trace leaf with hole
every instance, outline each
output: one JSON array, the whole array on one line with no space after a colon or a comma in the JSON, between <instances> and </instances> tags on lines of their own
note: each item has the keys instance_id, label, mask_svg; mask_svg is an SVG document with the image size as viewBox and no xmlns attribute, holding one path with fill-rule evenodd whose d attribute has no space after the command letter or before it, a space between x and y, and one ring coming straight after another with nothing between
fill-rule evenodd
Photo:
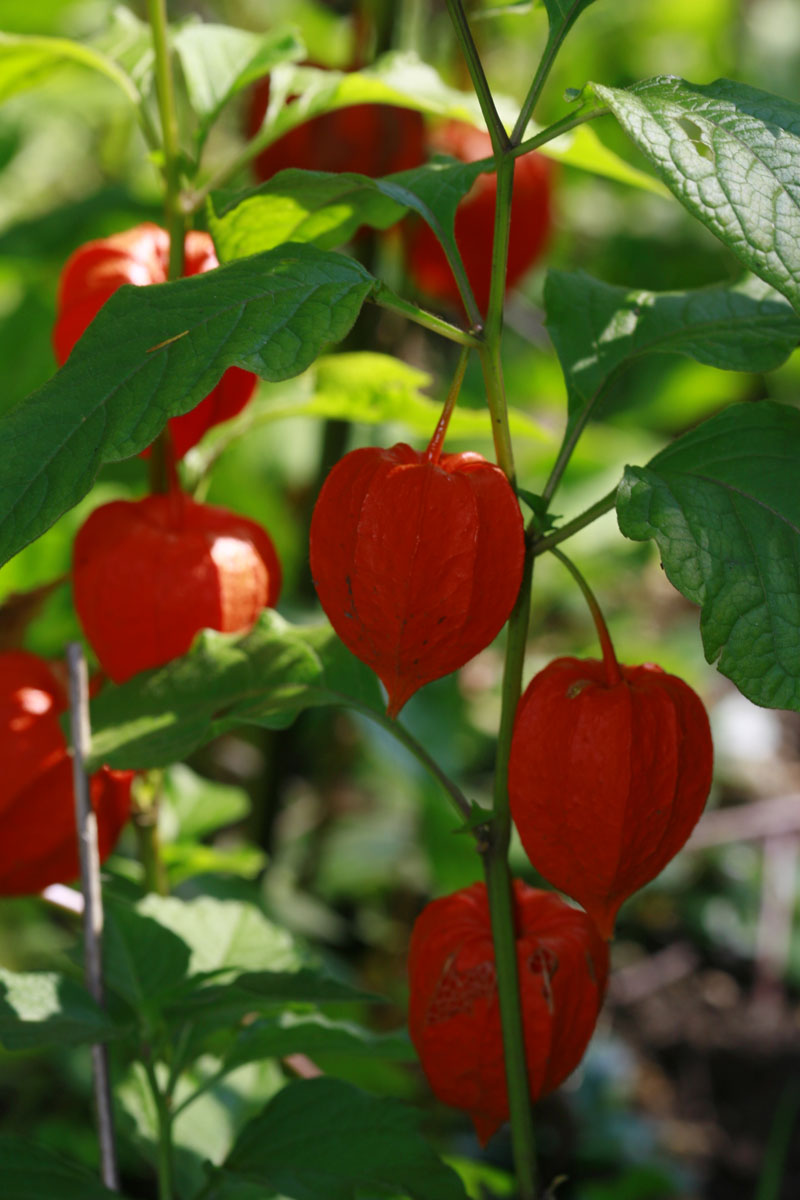
<instances>
[{"instance_id":1,"label":"leaf with hole","mask_svg":"<svg viewBox=\"0 0 800 1200\"><path fill-rule=\"evenodd\" d=\"M612 110L619 122L683 205L736 254L749 270L766 280L800 310L800 104L724 78L703 86L670 76L661 76L621 90L590 83L591 91Z\"/></svg>"}]
</instances>

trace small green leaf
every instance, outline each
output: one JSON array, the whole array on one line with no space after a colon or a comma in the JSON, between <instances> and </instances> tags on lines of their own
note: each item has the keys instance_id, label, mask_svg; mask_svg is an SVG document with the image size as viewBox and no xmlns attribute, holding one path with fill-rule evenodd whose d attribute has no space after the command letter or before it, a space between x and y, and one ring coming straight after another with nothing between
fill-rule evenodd
<instances>
[{"instance_id":1,"label":"small green leaf","mask_svg":"<svg viewBox=\"0 0 800 1200\"><path fill-rule=\"evenodd\" d=\"M56 69L65 66L83 66L101 74L116 84L133 104L138 104L139 96L134 82L112 59L88 46L69 39L4 33L0 32L0 103L17 94L49 80Z\"/></svg>"},{"instance_id":2,"label":"small green leaf","mask_svg":"<svg viewBox=\"0 0 800 1200\"><path fill-rule=\"evenodd\" d=\"M389 52L362 70L346 72L308 67L278 66L271 76L271 98L277 97L273 118L268 112L263 128L272 142L291 129L322 113L359 104L393 104L438 117L447 117L472 123L481 123L479 104L473 93L459 91L448 86L433 66L423 62L412 52ZM291 104L283 103L289 96L296 97Z\"/></svg>"},{"instance_id":3,"label":"small green leaf","mask_svg":"<svg viewBox=\"0 0 800 1200\"><path fill-rule=\"evenodd\" d=\"M595 0L544 0L544 4L548 14L550 29L550 38L560 41L578 17Z\"/></svg>"},{"instance_id":4,"label":"small green leaf","mask_svg":"<svg viewBox=\"0 0 800 1200\"><path fill-rule=\"evenodd\" d=\"M413 1061L415 1056L412 1045L406 1033L377 1034L351 1022L331 1019L321 1014L300 1014L285 1010L272 1020L263 1020L242 1029L225 1057L226 1071L248 1062L300 1053L314 1057L327 1053L372 1057L403 1062Z\"/></svg>"},{"instance_id":5,"label":"small green leaf","mask_svg":"<svg viewBox=\"0 0 800 1200\"><path fill-rule=\"evenodd\" d=\"M111 1191L101 1184L96 1174L45 1146L32 1143L29 1137L2 1134L0 1138L0 1176L3 1200L92 1200L126 1200L119 1191Z\"/></svg>"},{"instance_id":6,"label":"small green leaf","mask_svg":"<svg viewBox=\"0 0 800 1200\"><path fill-rule=\"evenodd\" d=\"M231 98L245 87L268 74L280 63L300 60L305 52L305 47L293 29L274 29L266 34L257 34L229 26L198 21L186 24L173 33L173 44L180 60L192 109L199 121L198 143L202 145L212 125Z\"/></svg>"},{"instance_id":7,"label":"small green leaf","mask_svg":"<svg viewBox=\"0 0 800 1200\"><path fill-rule=\"evenodd\" d=\"M177 764L165 772L162 782L163 797L176 823L173 840L190 840L203 837L224 826L231 825L244 819L251 812L252 800L244 788L223 784L199 775L183 764Z\"/></svg>"},{"instance_id":8,"label":"small green leaf","mask_svg":"<svg viewBox=\"0 0 800 1200\"><path fill-rule=\"evenodd\" d=\"M115 1025L84 988L70 978L54 972L16 973L0 968L0 1044L7 1051L30 1051L58 1045L71 1045L106 1041L119 1036L123 1031Z\"/></svg>"},{"instance_id":9,"label":"small green leaf","mask_svg":"<svg viewBox=\"0 0 800 1200\"><path fill-rule=\"evenodd\" d=\"M228 973L225 982L216 982L212 973L207 980L195 976L164 1001L166 1015L177 1020L186 1019L189 1015L203 1035L214 1029L231 1030L240 1021L257 1013L272 1015L287 1005L317 1005L352 1003L383 1003L383 997L354 988L315 967L303 967L298 969L278 970L265 970L235 974Z\"/></svg>"},{"instance_id":10,"label":"small green leaf","mask_svg":"<svg viewBox=\"0 0 800 1200\"><path fill-rule=\"evenodd\" d=\"M627 467L617 495L618 520L623 535L637 540L656 539L668 578L687 598L701 606L701 632L705 654L752 702L800 711L800 490L797 485L800 456L800 411L768 401L733 406L696 427L652 459L645 468Z\"/></svg>"},{"instance_id":11,"label":"small green leaf","mask_svg":"<svg viewBox=\"0 0 800 1200\"><path fill-rule=\"evenodd\" d=\"M429 440L441 413L441 405L423 393L433 380L427 373L388 355L367 351L359 351L319 357L302 382L305 386L288 393L284 390L273 396L266 387L225 432L218 434L222 441L246 432L251 427L290 416L307 416L325 419L341 419L373 425L389 422L404 426L412 433ZM491 427L488 409L470 409L459 405L452 414L448 430L448 439L491 439ZM518 409L510 408L509 425L513 437L552 443L552 434ZM213 431L209 444L214 450Z\"/></svg>"},{"instance_id":12,"label":"small green leaf","mask_svg":"<svg viewBox=\"0 0 800 1200\"><path fill-rule=\"evenodd\" d=\"M167 872L169 883L173 888L186 881L199 875L218 874L233 875L252 880L267 866L267 855L257 847L245 844L223 849L198 843L181 841L162 845L162 856Z\"/></svg>"},{"instance_id":13,"label":"small green leaf","mask_svg":"<svg viewBox=\"0 0 800 1200\"><path fill-rule=\"evenodd\" d=\"M268 964L277 971L298 971L301 960L289 933L268 920L255 905L237 901L222 901L206 895L190 901L150 894L133 906L116 901L109 902L104 947L106 980L109 989L129 1002L137 1012L153 1013L174 1002L175 994L192 993L203 987L207 979L223 972L245 971Z\"/></svg>"},{"instance_id":14,"label":"small green leaf","mask_svg":"<svg viewBox=\"0 0 800 1200\"><path fill-rule=\"evenodd\" d=\"M782 364L800 341L800 320L782 297L760 279L748 277L733 287L715 286L694 291L657 293L609 285L581 272L549 271L545 288L546 323L567 381L570 423L596 413L612 382L633 360L647 355L674 353L720 369L744 371L769 371Z\"/></svg>"},{"instance_id":15,"label":"small green leaf","mask_svg":"<svg viewBox=\"0 0 800 1200\"><path fill-rule=\"evenodd\" d=\"M470 832L479 827L488 824L492 819L492 810L479 805L476 801L472 800L470 803L470 816L460 825L453 832L458 834Z\"/></svg>"},{"instance_id":16,"label":"small green leaf","mask_svg":"<svg viewBox=\"0 0 800 1200\"><path fill-rule=\"evenodd\" d=\"M642 82L624 90L591 83L590 88L608 107L682 204L739 257L747 268L771 284L800 311L800 104L724 78L707 85L698 85L666 75Z\"/></svg>"},{"instance_id":17,"label":"small green leaf","mask_svg":"<svg viewBox=\"0 0 800 1200\"><path fill-rule=\"evenodd\" d=\"M36 537L89 490L101 464L132 456L151 443L169 417L190 410L213 389L226 368L236 364L275 382L302 373L325 347L340 340L349 330L375 281L357 261L308 246L291 245L202 274L152 287L122 286L106 303L55 377L0 419L0 438L4 447L0 471L0 563Z\"/></svg>"},{"instance_id":18,"label":"small green leaf","mask_svg":"<svg viewBox=\"0 0 800 1200\"><path fill-rule=\"evenodd\" d=\"M281 170L261 187L234 194L212 193L207 206L208 226L221 261L228 262L273 248L285 242L311 243L322 249L333 249L346 243L361 224L383 230L400 220L407 208L381 193L370 177L349 173L331 173L294 169Z\"/></svg>"},{"instance_id":19,"label":"small green leaf","mask_svg":"<svg viewBox=\"0 0 800 1200\"><path fill-rule=\"evenodd\" d=\"M241 1133L220 1170L212 1174L207 1200L217 1200L236 1193L226 1192L226 1179L259 1185L292 1200L353 1200L371 1189L392 1195L402 1192L413 1200L468 1200L458 1176L439 1159L418 1131L419 1114L396 1100L375 1098L348 1084L326 1077L292 1083L279 1092Z\"/></svg>"},{"instance_id":20,"label":"small green leaf","mask_svg":"<svg viewBox=\"0 0 800 1200\"><path fill-rule=\"evenodd\" d=\"M268 609L247 635L227 635L208 630L202 632L186 655L152 671L143 672L119 687L107 685L92 703L92 764L118 766L123 763L142 769L168 765L183 758L212 737L248 722L270 728L285 728L304 707L351 702L381 706L373 674L336 643L328 628L292 627L276 613ZM339 691L340 685L352 690L352 695Z\"/></svg>"}]
</instances>

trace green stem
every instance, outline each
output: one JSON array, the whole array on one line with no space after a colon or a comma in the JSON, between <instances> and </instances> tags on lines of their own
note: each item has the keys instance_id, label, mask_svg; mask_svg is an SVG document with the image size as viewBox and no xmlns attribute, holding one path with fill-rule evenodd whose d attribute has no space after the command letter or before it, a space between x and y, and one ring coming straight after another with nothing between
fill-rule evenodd
<instances>
[{"instance_id":1,"label":"green stem","mask_svg":"<svg viewBox=\"0 0 800 1200\"><path fill-rule=\"evenodd\" d=\"M509 1104L512 1142L520 1200L535 1200L537 1192L537 1164L519 989L512 887L508 856L511 833L511 818L508 794L508 765L514 721L521 690L524 654L527 637L533 567L533 556L527 550L520 590L508 624L506 653L502 689L502 701L494 784L494 810L490 843L483 859L490 907Z\"/></svg>"},{"instance_id":2,"label":"green stem","mask_svg":"<svg viewBox=\"0 0 800 1200\"><path fill-rule=\"evenodd\" d=\"M528 92L522 106L511 135L511 141L514 145L521 141L522 137L543 89L555 59L574 21L575 15L565 20L555 37L550 33L545 49ZM577 16L579 6L577 0L573 0L573 8Z\"/></svg>"},{"instance_id":3,"label":"green stem","mask_svg":"<svg viewBox=\"0 0 800 1200\"><path fill-rule=\"evenodd\" d=\"M508 859L511 830L511 818L508 791L508 765L514 721L520 695L529 617L533 564L530 542L527 538L524 566L519 594L508 622L500 723L495 764L493 813L489 837L478 844L483 853L492 928L513 1150L520 1200L537 1200L537 1165L518 978L512 885ZM501 360L501 344L514 166L514 156L507 152L508 140L494 135L493 141L497 189L490 292L484 336L480 352L498 464L515 487L515 470ZM479 96L481 81L470 59L474 49L460 3L447 2Z\"/></svg>"},{"instance_id":4,"label":"green stem","mask_svg":"<svg viewBox=\"0 0 800 1200\"><path fill-rule=\"evenodd\" d=\"M573 562L560 550L553 548L550 552L561 561L571 574L578 585L588 605L597 631L602 650L608 686L613 687L621 682L622 676L605 619L595 595L584 576Z\"/></svg>"},{"instance_id":5,"label":"green stem","mask_svg":"<svg viewBox=\"0 0 800 1200\"><path fill-rule=\"evenodd\" d=\"M509 139L493 99L474 40L471 33L461 0L447 0L447 8L467 65L496 154L509 147Z\"/></svg>"},{"instance_id":6,"label":"green stem","mask_svg":"<svg viewBox=\"0 0 800 1200\"><path fill-rule=\"evenodd\" d=\"M185 219L181 202L181 161L177 113L175 104L174 83L168 37L166 0L147 0L147 13L152 35L155 61L155 78L162 137L165 223L169 238L168 280L174 280L182 277L184 264ZM155 493L168 493L174 481L174 457L167 425L152 445L149 464L150 490Z\"/></svg>"},{"instance_id":7,"label":"green stem","mask_svg":"<svg viewBox=\"0 0 800 1200\"><path fill-rule=\"evenodd\" d=\"M558 455L542 493L543 498L547 501L551 499L560 482L579 439L601 400L605 397L619 370L611 373L587 401L574 421L568 421Z\"/></svg>"},{"instance_id":8,"label":"green stem","mask_svg":"<svg viewBox=\"0 0 800 1200\"><path fill-rule=\"evenodd\" d=\"M462 329L422 309L398 295L379 280L369 299L376 305L398 313L415 323L436 333L460 345L478 348L482 343L480 337Z\"/></svg>"},{"instance_id":9,"label":"green stem","mask_svg":"<svg viewBox=\"0 0 800 1200\"><path fill-rule=\"evenodd\" d=\"M486 321L486 339L489 345L499 347L502 332L510 233L510 214L513 188L515 161L511 156L497 157L497 185L490 290Z\"/></svg>"},{"instance_id":10,"label":"green stem","mask_svg":"<svg viewBox=\"0 0 800 1200\"><path fill-rule=\"evenodd\" d=\"M459 356L455 374L446 398L443 410L427 449L425 456L426 461L435 465L439 460L452 413L458 398L465 374L470 351L468 347L464 347Z\"/></svg>"},{"instance_id":11,"label":"green stem","mask_svg":"<svg viewBox=\"0 0 800 1200\"><path fill-rule=\"evenodd\" d=\"M153 770L137 780L136 802L132 814L132 822L137 841L138 854L143 870L145 889L161 895L168 894L166 873L160 850L158 827L159 800L162 782L162 772Z\"/></svg>"},{"instance_id":12,"label":"green stem","mask_svg":"<svg viewBox=\"0 0 800 1200\"><path fill-rule=\"evenodd\" d=\"M614 508L618 489L614 489L577 517L551 534L537 539L534 543L532 555L536 556L553 549L553 547L566 540Z\"/></svg>"},{"instance_id":13,"label":"green stem","mask_svg":"<svg viewBox=\"0 0 800 1200\"><path fill-rule=\"evenodd\" d=\"M347 706L360 713L381 726L395 737L441 785L459 816L463 820L472 819L472 809L469 802L455 783L407 728L400 724L398 720L390 718L366 706L346 700Z\"/></svg>"},{"instance_id":14,"label":"green stem","mask_svg":"<svg viewBox=\"0 0 800 1200\"><path fill-rule=\"evenodd\" d=\"M173 1200L173 1171L171 1135L172 1117L167 1098L160 1088L149 1051L147 1048L142 1058L156 1109L158 1131L157 1156L158 1200Z\"/></svg>"},{"instance_id":15,"label":"green stem","mask_svg":"<svg viewBox=\"0 0 800 1200\"><path fill-rule=\"evenodd\" d=\"M169 279L180 278L183 268L183 248L185 221L181 208L181 165L177 116L175 104L174 85L170 53L168 42L166 0L147 0L147 12L152 34L155 62L155 80L163 143L165 195L165 211L167 230L170 236L170 248Z\"/></svg>"}]
</instances>

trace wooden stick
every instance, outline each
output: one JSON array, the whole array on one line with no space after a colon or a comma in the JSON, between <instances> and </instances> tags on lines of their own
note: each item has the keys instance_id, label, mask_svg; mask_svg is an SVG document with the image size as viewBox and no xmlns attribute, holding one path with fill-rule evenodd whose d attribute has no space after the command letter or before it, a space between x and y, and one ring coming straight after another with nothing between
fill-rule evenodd
<instances>
[{"instance_id":1,"label":"wooden stick","mask_svg":"<svg viewBox=\"0 0 800 1200\"><path fill-rule=\"evenodd\" d=\"M83 919L85 948L84 953L85 976L87 988L99 1006L104 1007L104 992L102 966L102 943L103 915L96 816L90 804L89 783L84 764L89 752L90 739L88 675L82 648L79 643L70 643L67 648L74 793L78 845L84 901ZM97 1042L91 1048L95 1100L97 1115L102 1181L111 1191L119 1191L107 1046Z\"/></svg>"}]
</instances>

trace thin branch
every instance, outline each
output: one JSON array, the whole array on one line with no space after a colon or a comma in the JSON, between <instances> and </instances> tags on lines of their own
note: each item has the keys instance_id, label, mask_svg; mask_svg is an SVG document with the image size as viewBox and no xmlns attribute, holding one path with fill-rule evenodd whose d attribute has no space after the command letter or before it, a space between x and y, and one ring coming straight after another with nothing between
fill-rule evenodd
<instances>
[{"instance_id":1,"label":"thin branch","mask_svg":"<svg viewBox=\"0 0 800 1200\"><path fill-rule=\"evenodd\" d=\"M536 540L533 546L533 555L537 556L566 540L614 508L616 501L617 487L577 517L551 534ZM533 529L534 521L529 528Z\"/></svg>"},{"instance_id":2,"label":"thin branch","mask_svg":"<svg viewBox=\"0 0 800 1200\"><path fill-rule=\"evenodd\" d=\"M447 8L466 61L467 65L495 151L501 153L510 146L509 138L497 109L462 5L461 0L447 0Z\"/></svg>"},{"instance_id":3,"label":"thin branch","mask_svg":"<svg viewBox=\"0 0 800 1200\"><path fill-rule=\"evenodd\" d=\"M67 648L75 810L82 887L84 899L84 940L85 974L87 988L99 1007L104 1007L104 989L102 967L103 906L100 882L97 822L90 800L89 783L84 764L90 750L89 696L87 668L81 644L72 642ZM91 1045L94 1091L97 1114L102 1180L106 1187L113 1191L119 1190L107 1048L103 1043Z\"/></svg>"},{"instance_id":4,"label":"thin branch","mask_svg":"<svg viewBox=\"0 0 800 1200\"><path fill-rule=\"evenodd\" d=\"M479 347L482 343L479 336L456 326L400 297L383 283L379 282L368 299L379 306L398 313L410 320L462 346Z\"/></svg>"}]
</instances>

